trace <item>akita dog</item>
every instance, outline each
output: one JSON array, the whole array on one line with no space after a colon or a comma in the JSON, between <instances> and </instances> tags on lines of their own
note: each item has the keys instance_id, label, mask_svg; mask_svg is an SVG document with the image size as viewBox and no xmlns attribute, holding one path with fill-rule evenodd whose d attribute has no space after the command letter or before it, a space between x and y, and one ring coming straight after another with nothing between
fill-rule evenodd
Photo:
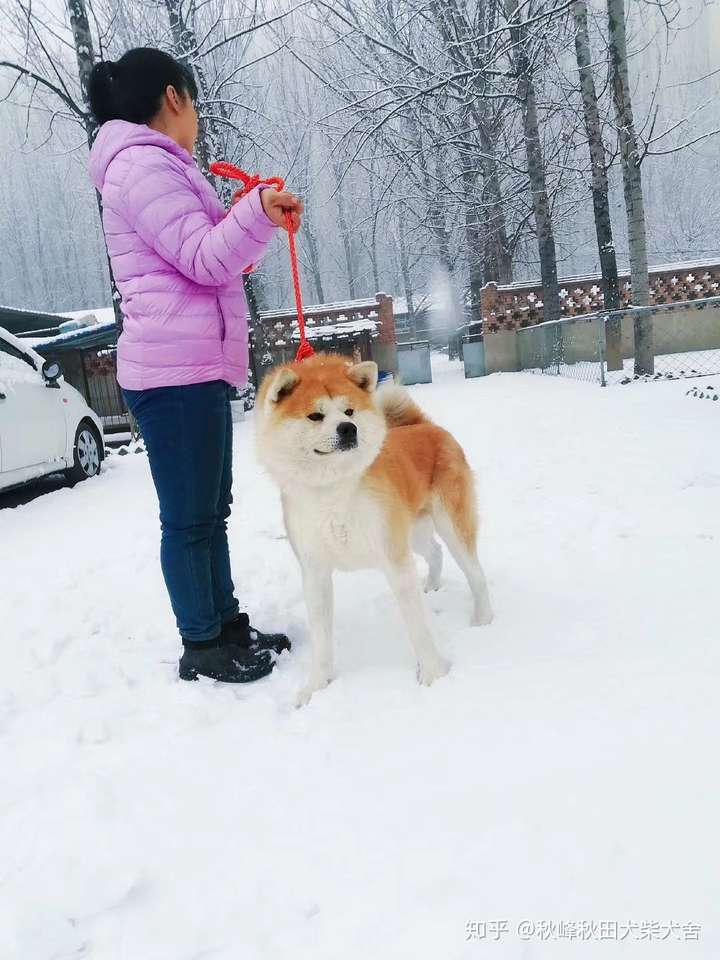
<instances>
[{"instance_id":1,"label":"akita dog","mask_svg":"<svg viewBox=\"0 0 720 960\"><path fill-rule=\"evenodd\" d=\"M428 563L427 590L438 589L443 553L434 533L438 532L466 577L473 597L472 624L487 624L493 619L486 581L476 550L478 522L473 478L459 443L447 432L430 421L399 386L377 386L378 370L374 362L353 363L342 356L320 355L270 371L263 382L256 405L258 458L280 486L286 530L301 567L312 647L312 664L308 681L297 696L301 705L332 680L334 668L332 571L381 568L395 594L416 657L418 682L428 686L448 672L449 665L436 648L413 552L419 553Z\"/></svg>"}]
</instances>

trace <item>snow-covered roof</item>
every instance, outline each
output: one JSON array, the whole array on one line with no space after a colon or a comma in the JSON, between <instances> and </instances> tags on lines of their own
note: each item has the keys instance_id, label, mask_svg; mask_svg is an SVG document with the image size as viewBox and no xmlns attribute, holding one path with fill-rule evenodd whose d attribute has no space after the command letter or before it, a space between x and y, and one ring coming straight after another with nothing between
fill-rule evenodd
<instances>
[{"instance_id":1,"label":"snow-covered roof","mask_svg":"<svg viewBox=\"0 0 720 960\"><path fill-rule=\"evenodd\" d=\"M676 263L654 264L649 266L649 274L673 272L683 273L703 269L718 268L718 258L710 259ZM601 280L601 273L589 274L558 278L558 287L569 287L575 284L582 284ZM542 284L540 278L531 280L520 281L509 284L497 285L499 291L506 292L540 288ZM629 274L629 269L619 269L619 277L626 278Z\"/></svg>"},{"instance_id":2,"label":"snow-covered roof","mask_svg":"<svg viewBox=\"0 0 720 960\"><path fill-rule=\"evenodd\" d=\"M326 337L351 336L357 333L366 331L376 335L378 324L377 319L368 317L346 322L339 322L334 324L306 327L308 340L319 339ZM299 341L299 331L295 329L292 334L293 340Z\"/></svg>"},{"instance_id":3,"label":"snow-covered roof","mask_svg":"<svg viewBox=\"0 0 720 960\"><path fill-rule=\"evenodd\" d=\"M56 319L64 315L60 313L53 314L46 311L37 310L33 309L21 308L4 304L0 304L0 312L6 312L14 314L23 315L30 317L36 316L45 317L49 319Z\"/></svg>"},{"instance_id":4,"label":"snow-covered roof","mask_svg":"<svg viewBox=\"0 0 720 960\"><path fill-rule=\"evenodd\" d=\"M76 341L81 343L90 339L103 338L116 329L114 314L111 309L112 319L58 334L56 336L39 338L28 338L35 349L50 346L60 346L64 348Z\"/></svg>"},{"instance_id":5,"label":"snow-covered roof","mask_svg":"<svg viewBox=\"0 0 720 960\"><path fill-rule=\"evenodd\" d=\"M353 300L303 306L303 312L305 316L341 311L352 312L359 309L378 308L378 303L376 298ZM260 311L260 319L279 319L294 315L296 311L294 306L276 310Z\"/></svg>"}]
</instances>

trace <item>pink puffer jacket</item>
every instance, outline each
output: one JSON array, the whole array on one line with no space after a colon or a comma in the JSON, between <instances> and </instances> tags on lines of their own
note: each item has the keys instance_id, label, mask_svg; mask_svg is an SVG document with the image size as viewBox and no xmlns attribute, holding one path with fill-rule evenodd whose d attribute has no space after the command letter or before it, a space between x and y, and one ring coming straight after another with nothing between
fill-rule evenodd
<instances>
[{"instance_id":1,"label":"pink puffer jacket","mask_svg":"<svg viewBox=\"0 0 720 960\"><path fill-rule=\"evenodd\" d=\"M104 228L115 278L122 297L124 328L118 344L118 380L122 387L135 390L218 380L240 385L246 382L248 357L247 315L241 271L251 263L257 263L276 229L263 210L257 188L227 212L190 155L170 138L145 126L117 120L104 123L91 150L90 175L102 196Z\"/></svg>"}]
</instances>

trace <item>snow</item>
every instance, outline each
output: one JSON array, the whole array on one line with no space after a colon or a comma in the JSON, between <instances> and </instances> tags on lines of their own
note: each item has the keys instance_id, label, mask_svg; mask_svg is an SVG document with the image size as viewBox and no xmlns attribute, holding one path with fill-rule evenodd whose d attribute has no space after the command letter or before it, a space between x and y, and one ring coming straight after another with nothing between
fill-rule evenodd
<instances>
[{"instance_id":1,"label":"snow","mask_svg":"<svg viewBox=\"0 0 720 960\"><path fill-rule=\"evenodd\" d=\"M346 310L351 313L357 310L370 308L377 309L379 303L375 297L363 299L340 301L320 304L303 305L303 314L308 317L314 314L331 313L342 310ZM268 320L278 318L284 319L295 315L296 310L294 306L275 310L263 310L260 314L261 320Z\"/></svg>"},{"instance_id":2,"label":"snow","mask_svg":"<svg viewBox=\"0 0 720 960\"><path fill-rule=\"evenodd\" d=\"M36 349L37 348L51 344L57 344L71 341L78 338L82 339L90 333L96 334L114 329L116 325L114 315L112 319L104 319L96 324L66 331L51 337L34 338L30 341Z\"/></svg>"},{"instance_id":3,"label":"snow","mask_svg":"<svg viewBox=\"0 0 720 960\"><path fill-rule=\"evenodd\" d=\"M111 306L87 310L71 311L57 315L67 318L68 324L61 325L61 332L53 336L28 338L28 342L32 343L34 347L38 347L70 341L76 338L86 336L89 330L96 333L113 329L116 324L114 310ZM80 325L74 325L69 329L70 321L88 321Z\"/></svg>"},{"instance_id":4,"label":"snow","mask_svg":"<svg viewBox=\"0 0 720 960\"><path fill-rule=\"evenodd\" d=\"M306 335L309 340L314 340L346 336L351 337L359 333L368 331L372 336L378 335L378 324L376 319L366 318L359 318L351 321L343 321L326 325L316 325L306 328ZM299 330L293 330L292 334L293 340L300 340Z\"/></svg>"},{"instance_id":5,"label":"snow","mask_svg":"<svg viewBox=\"0 0 720 960\"><path fill-rule=\"evenodd\" d=\"M0 342L0 354L0 393L7 393L22 383L36 383L38 379L37 370L28 362L17 356L13 356L8 352L7 348L13 349L19 353L30 357L37 366L41 366L41 361L38 355L33 352L28 342L20 339L9 333L9 331L3 330ZM1 443L2 438L0 435L0 453L2 447Z\"/></svg>"},{"instance_id":6,"label":"snow","mask_svg":"<svg viewBox=\"0 0 720 960\"><path fill-rule=\"evenodd\" d=\"M717 593L720 475L719 404L697 402L677 380L614 389L522 372L464 382L460 365L438 360L433 384L412 390L425 409L460 439L478 476L485 519L481 547L497 617L492 627L470 630L467 588L448 559L444 589L430 597L441 648L453 660L451 674L428 690L415 684L411 655L388 591L376 574L347 574L336 580L339 677L304 710L291 706L310 659L298 568L285 539L276 491L254 464L251 418L235 426L235 503L230 532L236 582L258 626L288 628L296 644L269 679L244 687L181 683L176 676L177 644L158 565L157 509L144 455L111 456L100 478L0 512L3 678L0 690L0 884L0 956L14 960L87 957L93 960L322 960L599 957L716 958L720 953L717 913L717 755L719 651ZM578 947L516 934L522 920L641 924L611 946L597 934ZM652 950L638 944L642 929L659 931ZM487 947L477 932L498 930L509 929Z\"/></svg>"},{"instance_id":7,"label":"snow","mask_svg":"<svg viewBox=\"0 0 720 960\"><path fill-rule=\"evenodd\" d=\"M717 269L718 264L716 259L706 259L656 264L649 265L650 276L675 271L684 277L695 271L704 270L708 268ZM530 288L537 288L541 286L541 279L536 279L506 284L496 285L501 292L520 291ZM564 285L582 284L601 279L601 273L590 273L589 274L561 277L558 282ZM627 281L629 274L629 269L621 268L619 272L619 280Z\"/></svg>"},{"instance_id":8,"label":"snow","mask_svg":"<svg viewBox=\"0 0 720 960\"><path fill-rule=\"evenodd\" d=\"M36 383L38 380L38 373L29 364L22 360L0 351L0 392L6 392L21 383Z\"/></svg>"},{"instance_id":9,"label":"snow","mask_svg":"<svg viewBox=\"0 0 720 960\"><path fill-rule=\"evenodd\" d=\"M81 310L71 311L58 314L69 319L80 320L90 317L94 317L97 323L102 324L115 322L114 308L111 306Z\"/></svg>"}]
</instances>

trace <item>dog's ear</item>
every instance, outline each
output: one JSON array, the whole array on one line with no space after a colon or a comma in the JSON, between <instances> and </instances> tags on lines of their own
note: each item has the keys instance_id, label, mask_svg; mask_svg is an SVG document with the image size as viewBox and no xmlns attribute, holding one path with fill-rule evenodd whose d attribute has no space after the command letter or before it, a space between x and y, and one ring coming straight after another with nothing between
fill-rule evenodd
<instances>
[{"instance_id":1,"label":"dog's ear","mask_svg":"<svg viewBox=\"0 0 720 960\"><path fill-rule=\"evenodd\" d=\"M279 403L282 399L290 394L299 382L299 378L297 374L289 368L282 368L275 373L270 375L272 378L269 384L267 392L267 398L269 402L274 404Z\"/></svg>"},{"instance_id":2,"label":"dog's ear","mask_svg":"<svg viewBox=\"0 0 720 960\"><path fill-rule=\"evenodd\" d=\"M372 361L366 361L351 366L348 370L348 376L357 386L371 394L376 388L378 380L378 367L376 363Z\"/></svg>"}]
</instances>

